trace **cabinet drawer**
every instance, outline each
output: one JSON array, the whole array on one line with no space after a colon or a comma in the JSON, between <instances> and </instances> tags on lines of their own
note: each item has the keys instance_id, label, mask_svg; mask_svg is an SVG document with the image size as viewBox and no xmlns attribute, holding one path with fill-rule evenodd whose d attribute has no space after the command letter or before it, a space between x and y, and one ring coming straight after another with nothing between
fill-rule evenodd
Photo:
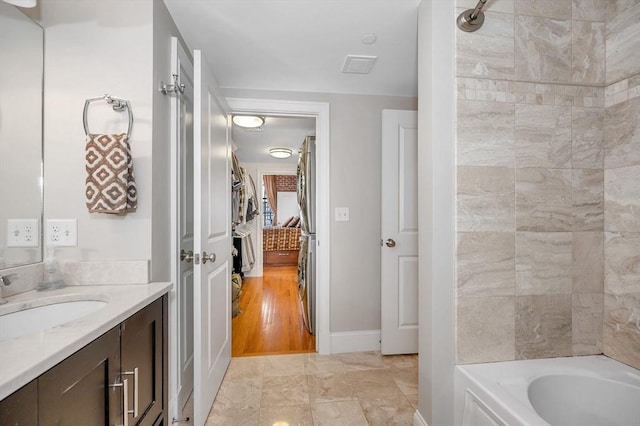
<instances>
[{"instance_id":1,"label":"cabinet drawer","mask_svg":"<svg viewBox=\"0 0 640 426\"><path fill-rule=\"evenodd\" d=\"M268 251L264 252L264 264L268 266L284 266L297 265L298 259L299 250L287 250L285 251Z\"/></svg>"}]
</instances>

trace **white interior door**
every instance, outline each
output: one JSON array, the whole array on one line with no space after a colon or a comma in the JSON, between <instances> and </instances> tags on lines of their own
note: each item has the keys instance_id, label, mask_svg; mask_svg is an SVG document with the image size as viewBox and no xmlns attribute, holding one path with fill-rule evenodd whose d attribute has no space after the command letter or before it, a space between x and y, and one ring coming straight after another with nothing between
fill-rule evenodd
<instances>
[{"instance_id":1,"label":"white interior door","mask_svg":"<svg viewBox=\"0 0 640 426\"><path fill-rule=\"evenodd\" d=\"M179 250L186 253L193 253L194 243L194 220L193 198L194 190L193 179L194 175L193 146L193 112L194 98L193 75L193 65L181 45L177 42L177 38L172 38L173 74L178 74L178 81L184 85L184 92L175 97L176 106L177 134L178 182L178 215L177 213ZM178 349L176 362L178 366L177 400L179 411L183 409L193 390L193 342L194 338L193 293L194 286L193 277L194 270L192 261L180 260L178 269L177 292L177 317L178 321L177 334Z\"/></svg>"},{"instance_id":2,"label":"white interior door","mask_svg":"<svg viewBox=\"0 0 640 426\"><path fill-rule=\"evenodd\" d=\"M381 306L382 311L381 350L383 354L405 354L418 352L418 248L417 167L417 111L383 110L382 115L382 212L381 271L382 283Z\"/></svg>"},{"instance_id":3,"label":"white interior door","mask_svg":"<svg viewBox=\"0 0 640 426\"><path fill-rule=\"evenodd\" d=\"M194 425L199 426L204 424L231 358L231 223L231 193L229 127L228 117L216 93L216 85L212 74L203 59L200 51L196 50L194 56L194 240L194 345Z\"/></svg>"}]
</instances>

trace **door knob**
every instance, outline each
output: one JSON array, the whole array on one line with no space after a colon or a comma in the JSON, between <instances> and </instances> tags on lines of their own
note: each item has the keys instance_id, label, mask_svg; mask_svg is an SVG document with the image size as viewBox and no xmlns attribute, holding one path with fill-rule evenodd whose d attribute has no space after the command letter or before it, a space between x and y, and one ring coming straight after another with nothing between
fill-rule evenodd
<instances>
[{"instance_id":1,"label":"door knob","mask_svg":"<svg viewBox=\"0 0 640 426\"><path fill-rule=\"evenodd\" d=\"M191 250L187 252L183 249L181 249L180 256L180 260L189 263L191 263L194 259L193 251L191 251Z\"/></svg>"},{"instance_id":2,"label":"door knob","mask_svg":"<svg viewBox=\"0 0 640 426\"><path fill-rule=\"evenodd\" d=\"M396 246L396 242L392 239L387 239L385 242L386 246L391 248Z\"/></svg>"},{"instance_id":3,"label":"door knob","mask_svg":"<svg viewBox=\"0 0 640 426\"><path fill-rule=\"evenodd\" d=\"M213 253L209 254L208 255L206 251L202 253L202 263L205 264L208 262L208 261L213 263L216 259L216 255Z\"/></svg>"}]
</instances>

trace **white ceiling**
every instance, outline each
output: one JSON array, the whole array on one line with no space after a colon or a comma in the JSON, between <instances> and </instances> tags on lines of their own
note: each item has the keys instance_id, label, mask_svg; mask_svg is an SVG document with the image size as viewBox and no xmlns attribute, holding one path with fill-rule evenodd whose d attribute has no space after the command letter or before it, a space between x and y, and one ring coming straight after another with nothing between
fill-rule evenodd
<instances>
[{"instance_id":1,"label":"white ceiling","mask_svg":"<svg viewBox=\"0 0 640 426\"><path fill-rule=\"evenodd\" d=\"M417 11L420 0L164 0L182 34L190 48L202 51L221 87L232 88L408 96L417 96ZM347 74L340 73L347 55L379 56L369 75ZM367 33L377 34L377 41L371 45L362 44L361 39Z\"/></svg>"},{"instance_id":2,"label":"white ceiling","mask_svg":"<svg viewBox=\"0 0 640 426\"><path fill-rule=\"evenodd\" d=\"M417 11L420 0L164 0L177 25L190 48L201 50L221 87L227 88L376 95L417 96ZM281 137L266 126L262 134L233 131L240 161L263 162L273 161L265 154L267 146L297 147L309 130L302 132L297 126L301 124L293 119L290 130L285 121L277 124L283 133ZM377 61L368 75L341 73L347 55L377 56ZM376 43L368 45L361 42L363 36L370 33L377 35ZM261 140L269 135L273 139Z\"/></svg>"}]
</instances>

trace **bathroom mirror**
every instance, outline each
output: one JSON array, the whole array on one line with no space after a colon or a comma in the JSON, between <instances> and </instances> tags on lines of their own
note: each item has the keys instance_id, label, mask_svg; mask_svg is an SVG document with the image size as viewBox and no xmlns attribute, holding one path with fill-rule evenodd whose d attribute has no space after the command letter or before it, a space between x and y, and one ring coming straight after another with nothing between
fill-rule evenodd
<instances>
[{"instance_id":1,"label":"bathroom mirror","mask_svg":"<svg viewBox=\"0 0 640 426\"><path fill-rule=\"evenodd\" d=\"M15 267L42 261L43 174L43 145L42 141L43 115L43 29L17 8L0 0L0 269Z\"/></svg>"}]
</instances>

